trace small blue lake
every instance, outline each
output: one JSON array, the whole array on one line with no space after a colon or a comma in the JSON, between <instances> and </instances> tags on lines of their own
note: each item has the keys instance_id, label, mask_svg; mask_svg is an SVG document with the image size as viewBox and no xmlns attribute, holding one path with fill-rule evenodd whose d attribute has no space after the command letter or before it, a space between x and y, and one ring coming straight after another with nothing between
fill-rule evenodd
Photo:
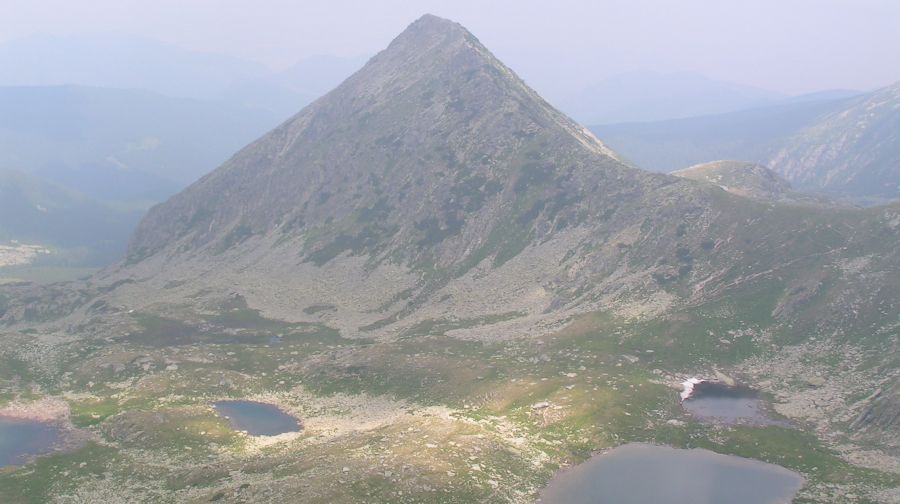
<instances>
[{"instance_id":1,"label":"small blue lake","mask_svg":"<svg viewBox=\"0 0 900 504\"><path fill-rule=\"evenodd\" d=\"M51 424L41 422L0 417L0 467L25 464L33 457L51 452L60 444L63 438L63 433L59 428Z\"/></svg>"},{"instance_id":2,"label":"small blue lake","mask_svg":"<svg viewBox=\"0 0 900 504\"><path fill-rule=\"evenodd\" d=\"M683 449L636 443L625 445L596 456L581 464L559 473L542 492L540 502L548 504L788 504L805 481L799 474L779 466L749 459L719 454L703 449Z\"/></svg>"},{"instance_id":3,"label":"small blue lake","mask_svg":"<svg viewBox=\"0 0 900 504\"><path fill-rule=\"evenodd\" d=\"M702 382L693 386L693 391L689 398L683 400L682 407L697 418L714 423L761 426L774 425L789 426L789 422L772 419L768 416L763 401L755 390L742 386L730 386L715 382Z\"/></svg>"},{"instance_id":4,"label":"small blue lake","mask_svg":"<svg viewBox=\"0 0 900 504\"><path fill-rule=\"evenodd\" d=\"M300 422L294 417L286 413L274 405L251 401L235 400L225 400L214 403L214 407L220 415L227 419L232 428L239 431L245 431L252 436L271 436L291 432L299 432L301 428Z\"/></svg>"}]
</instances>

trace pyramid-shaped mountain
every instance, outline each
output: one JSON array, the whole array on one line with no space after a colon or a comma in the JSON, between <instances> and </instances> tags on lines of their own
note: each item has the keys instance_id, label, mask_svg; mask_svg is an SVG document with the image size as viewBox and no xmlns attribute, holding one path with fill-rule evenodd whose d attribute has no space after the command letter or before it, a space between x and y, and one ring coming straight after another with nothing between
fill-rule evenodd
<instances>
[{"instance_id":1,"label":"pyramid-shaped mountain","mask_svg":"<svg viewBox=\"0 0 900 504\"><path fill-rule=\"evenodd\" d=\"M277 232L287 237L317 229L323 236L307 248L306 256L320 263L345 249L357 253L401 249L416 257L426 248L453 249L446 263L465 258L465 249L480 247L494 215L522 218L509 208L530 196L533 204L547 207L522 209L521 215L530 210L548 231L576 221L574 202L595 191L620 193L634 190L642 178L638 172L625 169L596 138L547 104L460 25L429 15L415 22L388 47L342 85L264 137L241 151L229 162L150 214L138 230L131 247L132 261L172 246L226 248L249 236Z\"/></svg>"},{"instance_id":2,"label":"pyramid-shaped mountain","mask_svg":"<svg viewBox=\"0 0 900 504\"><path fill-rule=\"evenodd\" d=\"M552 329L580 312L606 310L637 318L719 298L736 289L753 292L772 288L767 282L776 275L784 292L778 312L786 316L795 308L789 286L805 284L826 262L842 260L840 249L891 216L836 212L829 216L829 239L810 238L823 224L793 210L729 194L714 185L645 172L628 165L589 132L551 107L459 24L429 15L417 20L351 78L173 198L151 210L136 232L126 261L106 277L120 281L116 296L131 306L190 299L210 293L238 293L268 316L290 320L325 322L347 335L400 332L424 320L454 320L475 337L481 329L488 336ZM834 291L836 297L857 295Z\"/></svg>"}]
</instances>

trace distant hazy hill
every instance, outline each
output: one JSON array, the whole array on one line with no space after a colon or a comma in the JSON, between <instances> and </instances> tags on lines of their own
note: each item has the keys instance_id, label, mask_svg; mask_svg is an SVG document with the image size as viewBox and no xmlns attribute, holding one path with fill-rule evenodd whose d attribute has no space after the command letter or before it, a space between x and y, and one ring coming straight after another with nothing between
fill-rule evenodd
<instances>
[{"instance_id":1,"label":"distant hazy hill","mask_svg":"<svg viewBox=\"0 0 900 504\"><path fill-rule=\"evenodd\" d=\"M331 56L306 57L287 70L276 72L260 64L229 56L193 51L155 40L114 33L94 33L60 37L38 36L15 40L0 45L0 86L43 86L76 85L107 88L140 89L174 97L221 101L241 106L264 109L284 119L339 83L364 63L365 57L346 58Z\"/></svg>"},{"instance_id":2,"label":"distant hazy hill","mask_svg":"<svg viewBox=\"0 0 900 504\"><path fill-rule=\"evenodd\" d=\"M170 98L143 91L105 89L74 86L54 87L0 87L0 165L40 174L59 183L75 188L96 199L122 201L160 201L228 158L235 150L276 124L279 119L274 113L196 100Z\"/></svg>"},{"instance_id":3,"label":"distant hazy hill","mask_svg":"<svg viewBox=\"0 0 900 504\"><path fill-rule=\"evenodd\" d=\"M668 172L689 166L719 159L739 159L764 163L775 144L829 112L839 109L848 100L826 100L786 104L722 114L646 123L627 123L591 126L591 130L619 152L642 168L660 172Z\"/></svg>"},{"instance_id":4,"label":"distant hazy hill","mask_svg":"<svg viewBox=\"0 0 900 504\"><path fill-rule=\"evenodd\" d=\"M117 33L95 33L64 36L34 36L10 41L0 45L0 85L19 86L74 84L87 86L144 89L171 96L209 99L221 96L243 83L266 76L269 71L264 65L228 56L191 51L155 40Z\"/></svg>"},{"instance_id":5,"label":"distant hazy hill","mask_svg":"<svg viewBox=\"0 0 900 504\"><path fill-rule=\"evenodd\" d=\"M322 55L302 59L289 68L277 74L271 78L272 82L276 83L284 87L309 96L317 97L325 94L364 65L369 58L368 56L349 57L347 58Z\"/></svg>"},{"instance_id":6,"label":"distant hazy hill","mask_svg":"<svg viewBox=\"0 0 900 504\"><path fill-rule=\"evenodd\" d=\"M124 250L128 235L142 214L137 211L126 212L113 210L82 195L42 179L14 170L0 169L0 242L17 240L23 243L44 245L52 248L56 253L47 259L53 263L101 265L118 258Z\"/></svg>"},{"instance_id":7,"label":"distant hazy hill","mask_svg":"<svg viewBox=\"0 0 900 504\"><path fill-rule=\"evenodd\" d=\"M346 58L331 56L317 56L302 59L288 69L244 83L224 95L224 100L231 103L238 103L248 107L261 108L275 113L285 119L337 85L364 64L367 57Z\"/></svg>"},{"instance_id":8,"label":"distant hazy hill","mask_svg":"<svg viewBox=\"0 0 900 504\"><path fill-rule=\"evenodd\" d=\"M900 198L900 107L900 84L879 91L854 97L796 99L781 105L732 113L666 121L593 126L592 130L613 148L641 167L656 171L670 171L718 159L740 159L768 166L786 178L798 189L824 192L870 202Z\"/></svg>"},{"instance_id":9,"label":"distant hazy hill","mask_svg":"<svg viewBox=\"0 0 900 504\"><path fill-rule=\"evenodd\" d=\"M688 73L665 73L642 71L627 73L608 78L580 92L561 103L561 109L584 124L605 124L638 121L653 121L727 112L772 104L787 97L777 93L748 86L709 79L699 75Z\"/></svg>"}]
</instances>

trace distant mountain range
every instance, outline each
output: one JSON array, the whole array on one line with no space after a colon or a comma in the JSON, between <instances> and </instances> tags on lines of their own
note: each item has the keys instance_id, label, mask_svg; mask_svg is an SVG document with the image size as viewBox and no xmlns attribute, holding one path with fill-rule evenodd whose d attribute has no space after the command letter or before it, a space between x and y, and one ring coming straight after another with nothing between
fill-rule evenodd
<instances>
[{"instance_id":1,"label":"distant mountain range","mask_svg":"<svg viewBox=\"0 0 900 504\"><path fill-rule=\"evenodd\" d=\"M560 109L584 124L601 124L672 119L727 112L769 105L788 98L786 95L749 86L719 81L688 72L666 73L647 71L636 71L610 77L569 97L560 103Z\"/></svg>"},{"instance_id":2,"label":"distant mountain range","mask_svg":"<svg viewBox=\"0 0 900 504\"><path fill-rule=\"evenodd\" d=\"M366 57L321 56L306 58L278 73L262 65L232 57L192 51L158 41L110 32L58 37L36 36L0 44L0 167L3 171L4 212L0 214L0 238L36 241L57 248L81 247L79 254L66 254L69 262L109 263L125 249L126 238L143 210L162 201L225 161L236 151L338 84L366 61ZM38 207L53 210L39 213Z\"/></svg>"},{"instance_id":3,"label":"distant mountain range","mask_svg":"<svg viewBox=\"0 0 900 504\"><path fill-rule=\"evenodd\" d=\"M110 89L76 86L50 87L0 87L0 166L26 171L77 189L93 198L106 201L153 202L160 201L225 160L241 145L251 140L279 122L275 114L257 109L189 99L172 98L144 91Z\"/></svg>"},{"instance_id":4,"label":"distant mountain range","mask_svg":"<svg viewBox=\"0 0 900 504\"><path fill-rule=\"evenodd\" d=\"M145 209L164 200L229 157L233 152L279 122L278 115L263 110L190 99L172 98L144 91L111 89L78 86L0 87L0 239L47 245L55 252L44 262L74 265L102 265L117 260L124 251L128 236Z\"/></svg>"},{"instance_id":5,"label":"distant mountain range","mask_svg":"<svg viewBox=\"0 0 900 504\"><path fill-rule=\"evenodd\" d=\"M65 85L144 90L172 97L228 102L232 106L246 106L264 109L285 118L336 85L364 63L365 57L320 56L303 59L287 70L275 72L261 64L229 56L193 51L155 40L115 33L89 33L62 37L36 36L10 41L0 45L0 86L52 86Z\"/></svg>"},{"instance_id":6,"label":"distant mountain range","mask_svg":"<svg viewBox=\"0 0 900 504\"><path fill-rule=\"evenodd\" d=\"M866 204L872 204L900 198L900 83L880 90L852 97L835 97L829 94L797 99L779 105L723 114L665 121L592 126L592 130L614 149L639 166L656 171L672 171L692 165L722 159L746 160L767 166L782 175L800 190L824 192Z\"/></svg>"}]
</instances>

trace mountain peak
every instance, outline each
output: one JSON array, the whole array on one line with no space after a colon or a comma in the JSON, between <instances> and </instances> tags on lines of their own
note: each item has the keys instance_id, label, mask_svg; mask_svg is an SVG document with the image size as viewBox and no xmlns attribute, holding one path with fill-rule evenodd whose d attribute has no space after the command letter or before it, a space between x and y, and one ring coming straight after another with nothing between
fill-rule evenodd
<instances>
[{"instance_id":1,"label":"mountain peak","mask_svg":"<svg viewBox=\"0 0 900 504\"><path fill-rule=\"evenodd\" d=\"M180 194L149 212L132 240L129 257L135 262L168 248L173 259L187 251L216 255L252 238L295 243L300 260L323 265L342 252L402 261L435 261L443 268L470 267L485 257L517 252L526 245L586 217L586 212L560 203L598 196L586 193L586 187L617 178L616 191L641 185L642 174L623 165L597 138L550 106L460 24L427 14L412 24L349 79ZM521 228L515 236L496 237L508 228L500 220L512 220ZM559 208L543 211L554 197Z\"/></svg>"},{"instance_id":2,"label":"mountain peak","mask_svg":"<svg viewBox=\"0 0 900 504\"><path fill-rule=\"evenodd\" d=\"M428 13L426 13L408 26L407 30L415 30L437 32L442 32L469 33L460 23Z\"/></svg>"},{"instance_id":3,"label":"mountain peak","mask_svg":"<svg viewBox=\"0 0 900 504\"><path fill-rule=\"evenodd\" d=\"M429 14L425 14L411 24L397 36L383 52L389 52L401 50L412 50L424 55L434 50L451 47L460 47L460 45L471 45L478 40L463 26L453 21Z\"/></svg>"}]
</instances>

